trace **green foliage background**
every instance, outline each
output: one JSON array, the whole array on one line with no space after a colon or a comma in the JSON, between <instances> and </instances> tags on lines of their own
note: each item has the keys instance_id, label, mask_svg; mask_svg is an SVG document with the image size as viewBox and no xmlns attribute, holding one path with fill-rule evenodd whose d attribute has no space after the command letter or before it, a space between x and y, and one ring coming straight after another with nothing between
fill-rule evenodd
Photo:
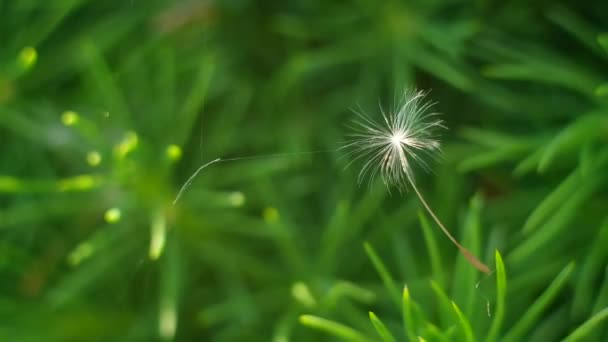
<instances>
[{"instance_id":1,"label":"green foliage background","mask_svg":"<svg viewBox=\"0 0 608 342\"><path fill-rule=\"evenodd\" d=\"M172 1L0 0L0 341L208 340L213 341L421 340L432 341L605 341L608 300L608 198L606 193L608 152L608 1L533 1L319 1ZM411 86L431 90L429 97L450 128L444 135L443 161L434 165L434 174L417 173L420 187L452 232L497 272L486 277L470 267L422 211L414 195L389 193L379 181L370 188L356 186L357 166L343 170L348 162L336 148L344 141L355 107L377 117L379 102L388 109L402 90ZM177 205L171 204L180 186L202 163L215 159L321 150L330 152L247 159L214 164L203 171Z\"/></svg>"}]
</instances>

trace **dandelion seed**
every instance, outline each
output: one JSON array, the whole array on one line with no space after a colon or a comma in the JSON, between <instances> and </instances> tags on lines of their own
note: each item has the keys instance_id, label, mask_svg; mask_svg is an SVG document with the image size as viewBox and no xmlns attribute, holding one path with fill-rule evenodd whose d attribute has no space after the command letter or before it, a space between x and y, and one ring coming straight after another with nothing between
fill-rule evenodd
<instances>
[{"instance_id":1,"label":"dandelion seed","mask_svg":"<svg viewBox=\"0 0 608 342\"><path fill-rule=\"evenodd\" d=\"M470 264L485 273L490 273L489 268L475 257L470 251L462 246L449 232L435 214L417 188L412 167L415 162L428 172L430 168L425 159L437 157L440 153L440 144L436 134L437 130L446 128L438 117L438 113L429 112L434 103L423 101L427 93L420 91L406 91L402 101L395 112L387 113L382 112L383 122L374 121L363 113L355 112L361 119L355 122L355 133L351 135L353 139L341 148L351 150L346 155L354 157L349 164L359 160L366 159L358 176L359 185L368 177L371 185L375 176L379 174L390 192L391 187L397 187L400 192L407 190L408 186L412 188L425 208L444 233L460 251Z\"/></svg>"}]
</instances>

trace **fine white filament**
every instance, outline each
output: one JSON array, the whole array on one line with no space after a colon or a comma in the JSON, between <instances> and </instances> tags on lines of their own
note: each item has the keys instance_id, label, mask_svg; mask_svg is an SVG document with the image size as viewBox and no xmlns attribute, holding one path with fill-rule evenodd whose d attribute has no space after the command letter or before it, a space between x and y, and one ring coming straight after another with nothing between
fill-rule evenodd
<instances>
[{"instance_id":1,"label":"fine white filament","mask_svg":"<svg viewBox=\"0 0 608 342\"><path fill-rule=\"evenodd\" d=\"M222 159L218 158L216 159L211 161L199 167L189 178L183 185L180 189L174 200L172 204L175 205L179 200L184 192L192 183L200 171L201 171L208 166L221 160Z\"/></svg>"}]
</instances>

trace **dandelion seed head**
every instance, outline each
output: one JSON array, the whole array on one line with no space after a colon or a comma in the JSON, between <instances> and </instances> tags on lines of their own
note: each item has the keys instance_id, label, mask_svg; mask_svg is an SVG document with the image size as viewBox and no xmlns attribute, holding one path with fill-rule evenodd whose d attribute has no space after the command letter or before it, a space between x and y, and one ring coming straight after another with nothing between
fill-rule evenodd
<instances>
[{"instance_id":1,"label":"dandelion seed head","mask_svg":"<svg viewBox=\"0 0 608 342\"><path fill-rule=\"evenodd\" d=\"M388 113L382 112L382 120L375 121L366 114L355 111L358 117L354 124L354 132L351 139L342 147L349 150L347 156L353 157L351 163L358 161L364 161L358 177L359 185L369 178L370 186L375 177L379 174L387 187L395 186L401 191L406 190L408 183L414 183L413 165L418 165L426 171L431 171L426 160L436 158L440 152L440 143L436 134L438 129L445 128L437 113L430 111L433 103L424 101L426 93L422 91L408 90L404 94L395 110Z\"/></svg>"},{"instance_id":2,"label":"dandelion seed head","mask_svg":"<svg viewBox=\"0 0 608 342\"><path fill-rule=\"evenodd\" d=\"M371 185L375 176L380 174L389 191L391 186L395 186L401 191L407 190L408 184L413 189L422 204L444 233L472 266L485 273L490 274L488 266L481 262L474 254L459 243L442 223L426 201L415 183L413 169L413 164L419 164L425 171L430 171L430 166L425 162L426 157L436 158L440 152L440 144L437 138L437 130L444 127L437 113L429 111L433 103L423 101L426 93L419 91L406 91L395 111L387 113L382 112L383 121L375 121L366 115L355 111L359 118L355 123L355 133L351 134L352 140L346 143L342 148L349 149L348 155L353 157L349 164L359 160L365 160L358 177L359 185L367 177ZM404 288L404 298L408 295L407 288Z\"/></svg>"},{"instance_id":3,"label":"dandelion seed head","mask_svg":"<svg viewBox=\"0 0 608 342\"><path fill-rule=\"evenodd\" d=\"M394 146L399 147L402 142L404 138L403 133L401 132L395 132L391 137L391 144Z\"/></svg>"}]
</instances>

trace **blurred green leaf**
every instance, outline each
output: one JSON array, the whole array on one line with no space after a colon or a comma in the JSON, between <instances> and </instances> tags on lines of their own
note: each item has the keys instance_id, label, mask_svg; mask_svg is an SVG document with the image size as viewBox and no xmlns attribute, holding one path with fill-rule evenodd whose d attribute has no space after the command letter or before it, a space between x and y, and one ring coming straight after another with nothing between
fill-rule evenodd
<instances>
[{"instance_id":1,"label":"blurred green leaf","mask_svg":"<svg viewBox=\"0 0 608 342\"><path fill-rule=\"evenodd\" d=\"M470 322L468 320L456 304L456 303L452 302L453 309L455 312L457 316L464 334L464 341L471 342L475 340Z\"/></svg>"},{"instance_id":2,"label":"blurred green leaf","mask_svg":"<svg viewBox=\"0 0 608 342\"><path fill-rule=\"evenodd\" d=\"M496 302L493 316L493 320L489 331L486 340L490 342L496 340L500 333L501 327L502 327L506 309L506 292L507 284L505 268L502 257L498 251L495 252L496 272Z\"/></svg>"},{"instance_id":3,"label":"blurred green leaf","mask_svg":"<svg viewBox=\"0 0 608 342\"><path fill-rule=\"evenodd\" d=\"M400 303L399 296L400 298L398 288L392 276L386 267L384 263L380 258L374 249L370 244L366 242L364 246L365 251L383 282L390 294L392 299L398 304Z\"/></svg>"},{"instance_id":4,"label":"blurred green leaf","mask_svg":"<svg viewBox=\"0 0 608 342\"><path fill-rule=\"evenodd\" d=\"M521 339L528 330L532 327L534 323L551 302L552 302L566 284L570 277L574 269L574 263L569 263L558 275L550 285L537 299L521 317L512 329L508 332L504 338L504 341L517 341Z\"/></svg>"},{"instance_id":5,"label":"blurred green leaf","mask_svg":"<svg viewBox=\"0 0 608 342\"><path fill-rule=\"evenodd\" d=\"M370 310L369 314L370 320L372 323L378 334L382 339L383 341L388 342L393 342L396 340L395 339L390 332L386 327L382 321L372 312Z\"/></svg>"},{"instance_id":6,"label":"blurred green leaf","mask_svg":"<svg viewBox=\"0 0 608 342\"><path fill-rule=\"evenodd\" d=\"M361 333L351 328L336 322L319 317L310 315L302 315L299 319L301 324L314 329L322 331L344 340L349 341L361 342L364 341L370 341L370 339L366 337Z\"/></svg>"},{"instance_id":7,"label":"blurred green leaf","mask_svg":"<svg viewBox=\"0 0 608 342\"><path fill-rule=\"evenodd\" d=\"M593 316L588 320L581 325L563 340L564 342L578 341L585 340L586 336L589 335L590 331L603 321L608 318L608 309L607 307Z\"/></svg>"}]
</instances>

